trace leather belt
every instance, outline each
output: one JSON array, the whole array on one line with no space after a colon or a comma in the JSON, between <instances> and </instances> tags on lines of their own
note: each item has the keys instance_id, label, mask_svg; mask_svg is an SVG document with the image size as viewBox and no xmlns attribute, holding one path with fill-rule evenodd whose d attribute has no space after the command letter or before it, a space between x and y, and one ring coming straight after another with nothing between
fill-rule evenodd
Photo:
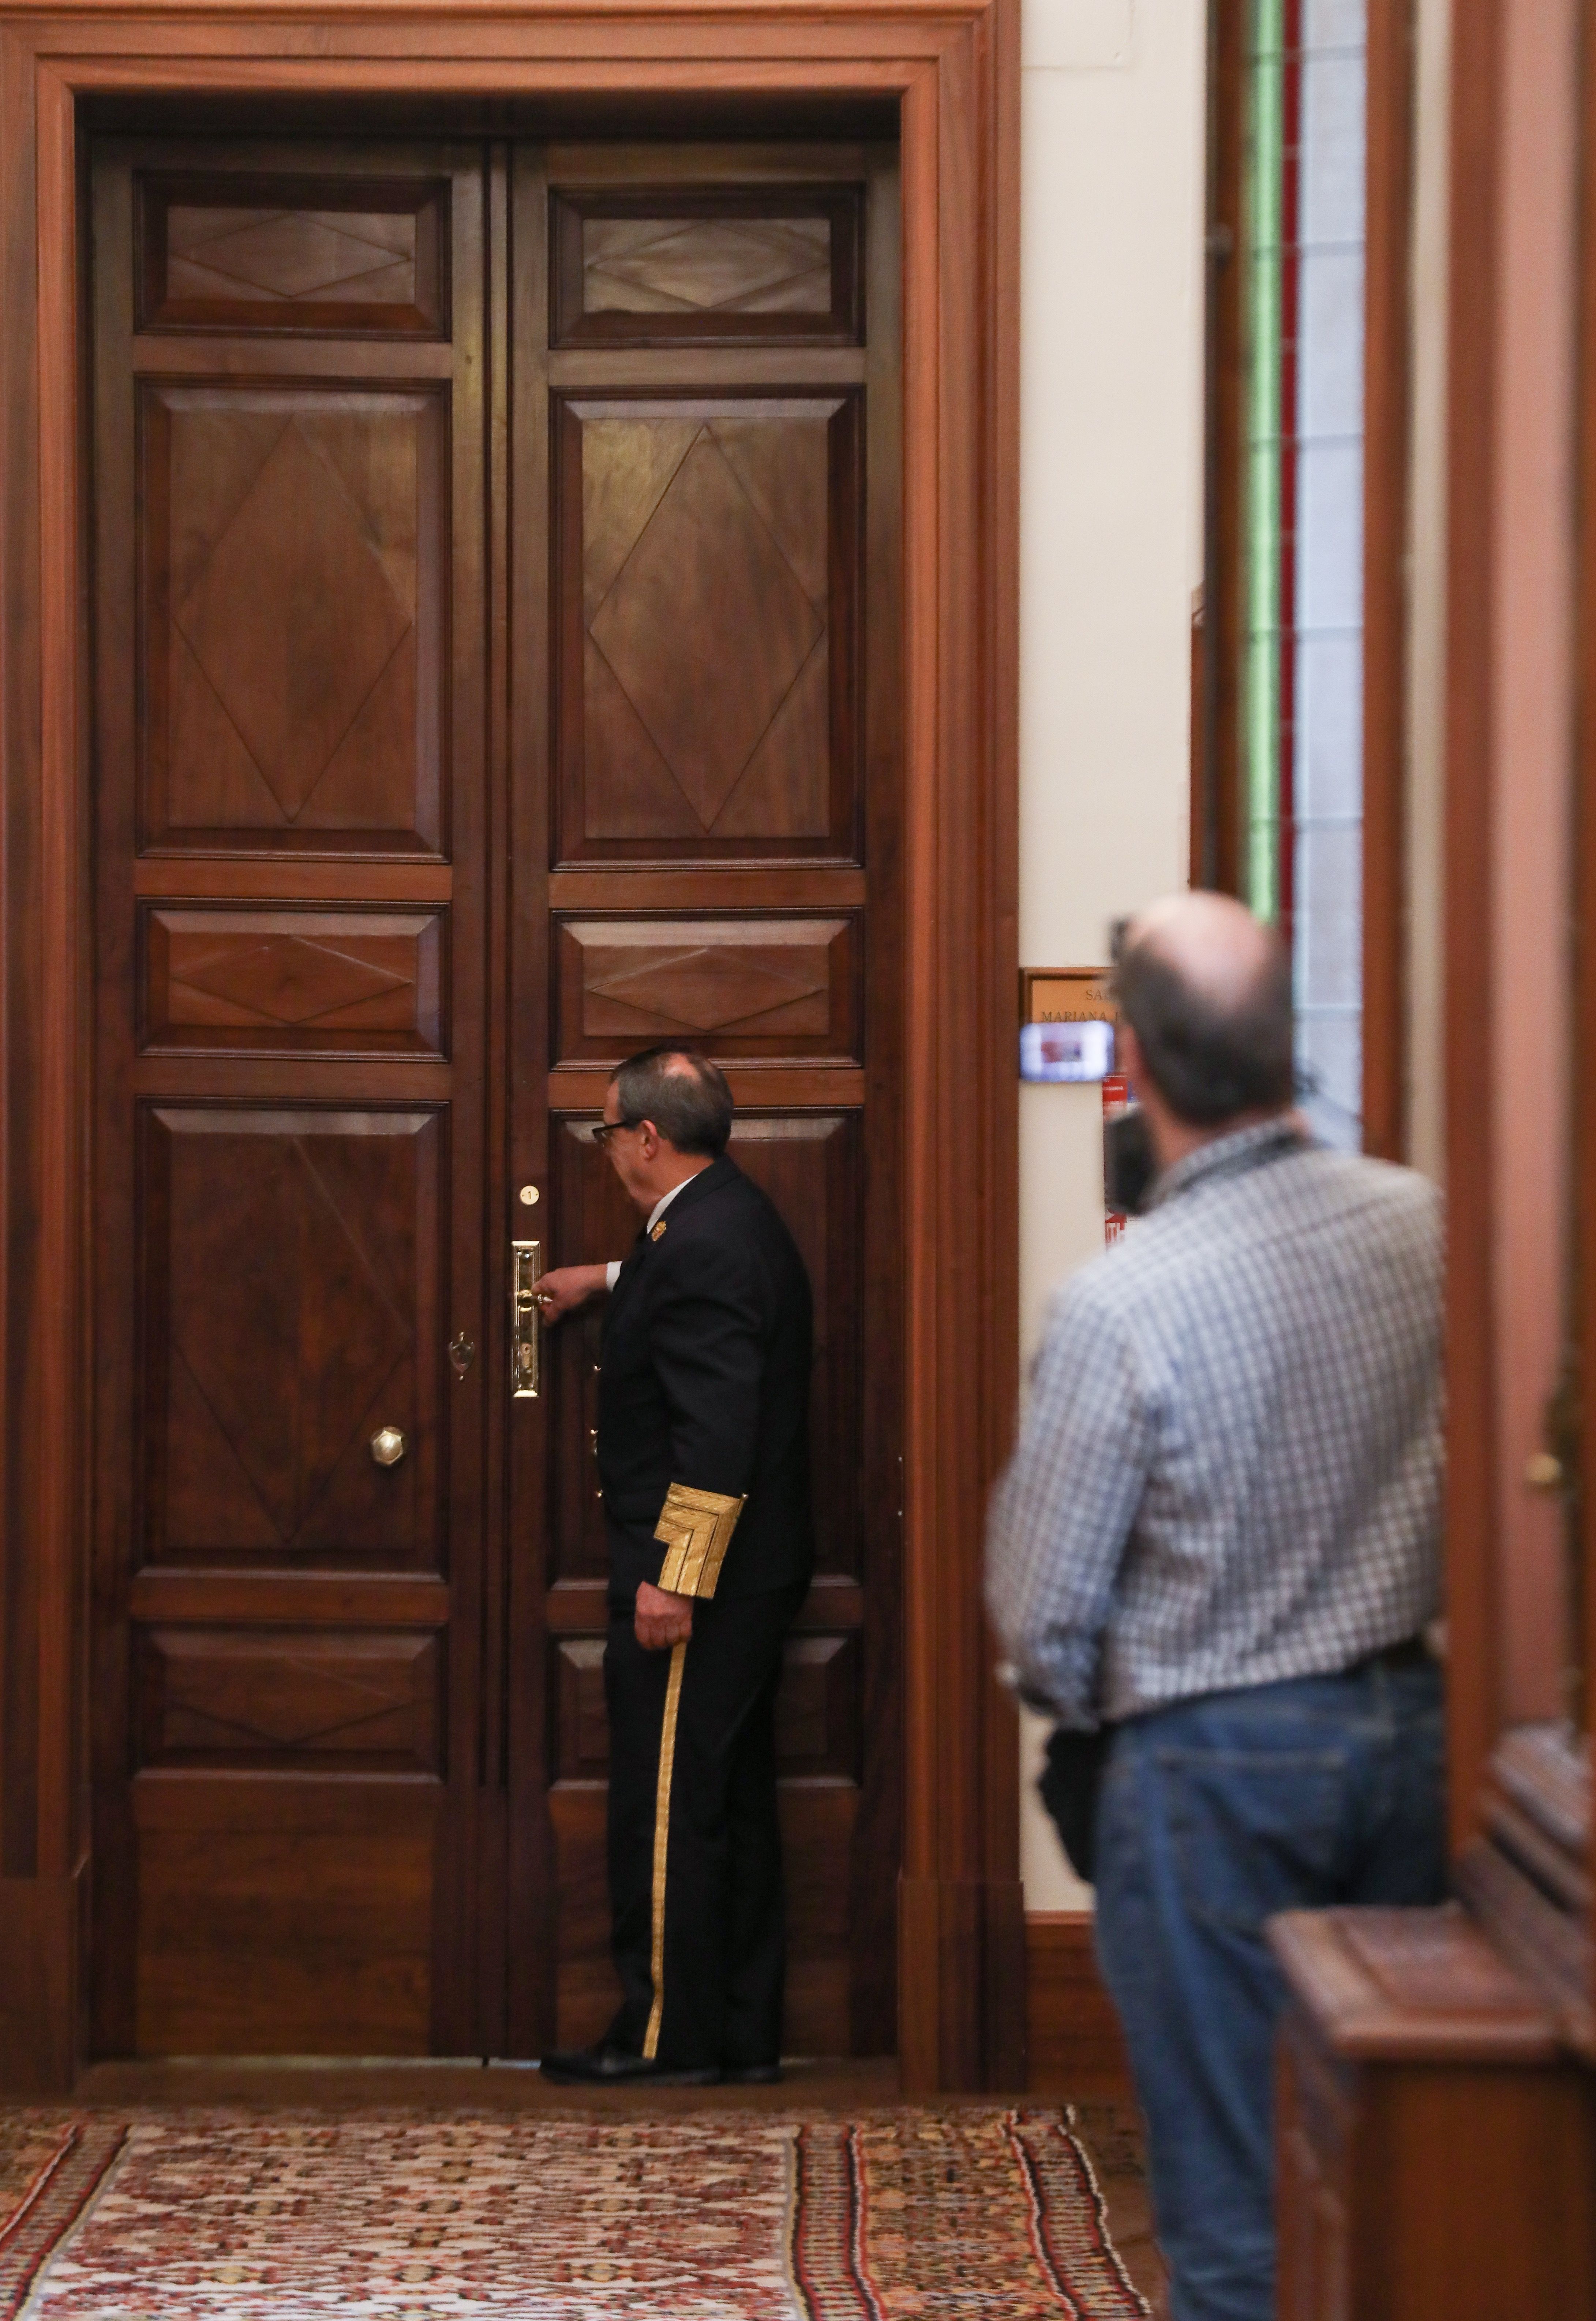
<instances>
[{"instance_id":1,"label":"leather belt","mask_svg":"<svg viewBox=\"0 0 1596 2321\"><path fill-rule=\"evenodd\" d=\"M1367 1655L1356 1665L1359 1670L1379 1667L1393 1672L1401 1672L1434 1665L1434 1661L1424 1634L1419 1632Z\"/></svg>"}]
</instances>

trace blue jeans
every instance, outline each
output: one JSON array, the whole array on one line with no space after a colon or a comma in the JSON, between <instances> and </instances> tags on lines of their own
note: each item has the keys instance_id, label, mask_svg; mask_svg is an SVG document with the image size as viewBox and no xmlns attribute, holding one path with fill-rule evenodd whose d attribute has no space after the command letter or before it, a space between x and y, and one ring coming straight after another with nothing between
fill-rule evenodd
<instances>
[{"instance_id":1,"label":"blue jeans","mask_svg":"<svg viewBox=\"0 0 1596 2321\"><path fill-rule=\"evenodd\" d=\"M1198 1698L1126 1721L1115 1734L1099 1807L1096 1936L1099 1959L1122 2022L1147 2128L1155 2224L1172 2276L1173 2321L1274 2321L1273 2046L1285 1988L1264 1937L1265 1921L1281 1910L1341 1904L1432 1905L1445 1897L1443 1698L1438 1670L1422 1665L1393 1670L1378 1662L1345 1676L1298 1679Z\"/></svg>"}]
</instances>

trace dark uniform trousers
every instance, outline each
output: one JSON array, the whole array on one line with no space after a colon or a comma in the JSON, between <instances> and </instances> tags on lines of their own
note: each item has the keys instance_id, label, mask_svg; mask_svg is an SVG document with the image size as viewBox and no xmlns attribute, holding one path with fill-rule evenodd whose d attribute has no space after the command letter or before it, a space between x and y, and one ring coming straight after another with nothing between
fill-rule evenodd
<instances>
[{"instance_id":1,"label":"dark uniform trousers","mask_svg":"<svg viewBox=\"0 0 1596 2321\"><path fill-rule=\"evenodd\" d=\"M773 1713L784 1637L807 1588L805 1582L745 1596L697 1599L691 1640L668 1651L647 1651L636 1641L630 1601L612 1598L603 1671L612 1743L608 1843L614 1954L625 1998L608 2034L617 2044L673 2068L764 2065L780 2055L784 1936Z\"/></svg>"},{"instance_id":2,"label":"dark uniform trousers","mask_svg":"<svg viewBox=\"0 0 1596 2321\"><path fill-rule=\"evenodd\" d=\"M784 1637L805 1592L813 1560L807 1420L813 1333L810 1288L800 1252L770 1200L723 1155L685 1184L624 1261L604 1317L596 1444L611 1561L610 1621L604 1666L610 1731L609 1860L614 1952L624 1997L609 2043L670 2069L757 2067L780 2057L784 1935L773 1720ZM671 1651L643 1651L631 1628L637 1592L645 1581L694 1599L691 1640Z\"/></svg>"}]
</instances>

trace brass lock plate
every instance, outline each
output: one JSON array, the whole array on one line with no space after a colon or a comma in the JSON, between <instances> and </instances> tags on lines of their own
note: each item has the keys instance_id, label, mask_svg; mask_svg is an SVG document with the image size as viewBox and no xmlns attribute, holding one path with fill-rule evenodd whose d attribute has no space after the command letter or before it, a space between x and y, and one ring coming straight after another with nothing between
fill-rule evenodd
<instances>
[{"instance_id":1,"label":"brass lock plate","mask_svg":"<svg viewBox=\"0 0 1596 2321\"><path fill-rule=\"evenodd\" d=\"M537 1398L540 1387L540 1309L536 1297L536 1284L541 1273L541 1242L519 1240L512 1242L511 1306L512 1398Z\"/></svg>"}]
</instances>

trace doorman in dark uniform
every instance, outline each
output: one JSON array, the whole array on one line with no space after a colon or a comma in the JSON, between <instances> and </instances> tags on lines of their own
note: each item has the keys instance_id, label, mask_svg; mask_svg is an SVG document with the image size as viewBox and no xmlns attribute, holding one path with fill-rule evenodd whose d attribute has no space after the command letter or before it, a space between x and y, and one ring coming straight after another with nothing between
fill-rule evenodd
<instances>
[{"instance_id":1,"label":"doorman in dark uniform","mask_svg":"<svg viewBox=\"0 0 1596 2321\"><path fill-rule=\"evenodd\" d=\"M775 1206L725 1154L734 1106L724 1075L695 1051L661 1045L631 1059L613 1075L596 1135L646 1224L624 1262L550 1271L539 1286L547 1321L608 1293L601 1350L597 1452L611 1560L605 1688L610 1726L609 1861L614 1953L624 1997L607 2034L595 2047L546 2057L545 2074L561 2081L758 2081L779 2078L784 1936L773 1720L784 1639L808 1587L812 1561L808 1434L812 1300L802 1257Z\"/></svg>"}]
</instances>

